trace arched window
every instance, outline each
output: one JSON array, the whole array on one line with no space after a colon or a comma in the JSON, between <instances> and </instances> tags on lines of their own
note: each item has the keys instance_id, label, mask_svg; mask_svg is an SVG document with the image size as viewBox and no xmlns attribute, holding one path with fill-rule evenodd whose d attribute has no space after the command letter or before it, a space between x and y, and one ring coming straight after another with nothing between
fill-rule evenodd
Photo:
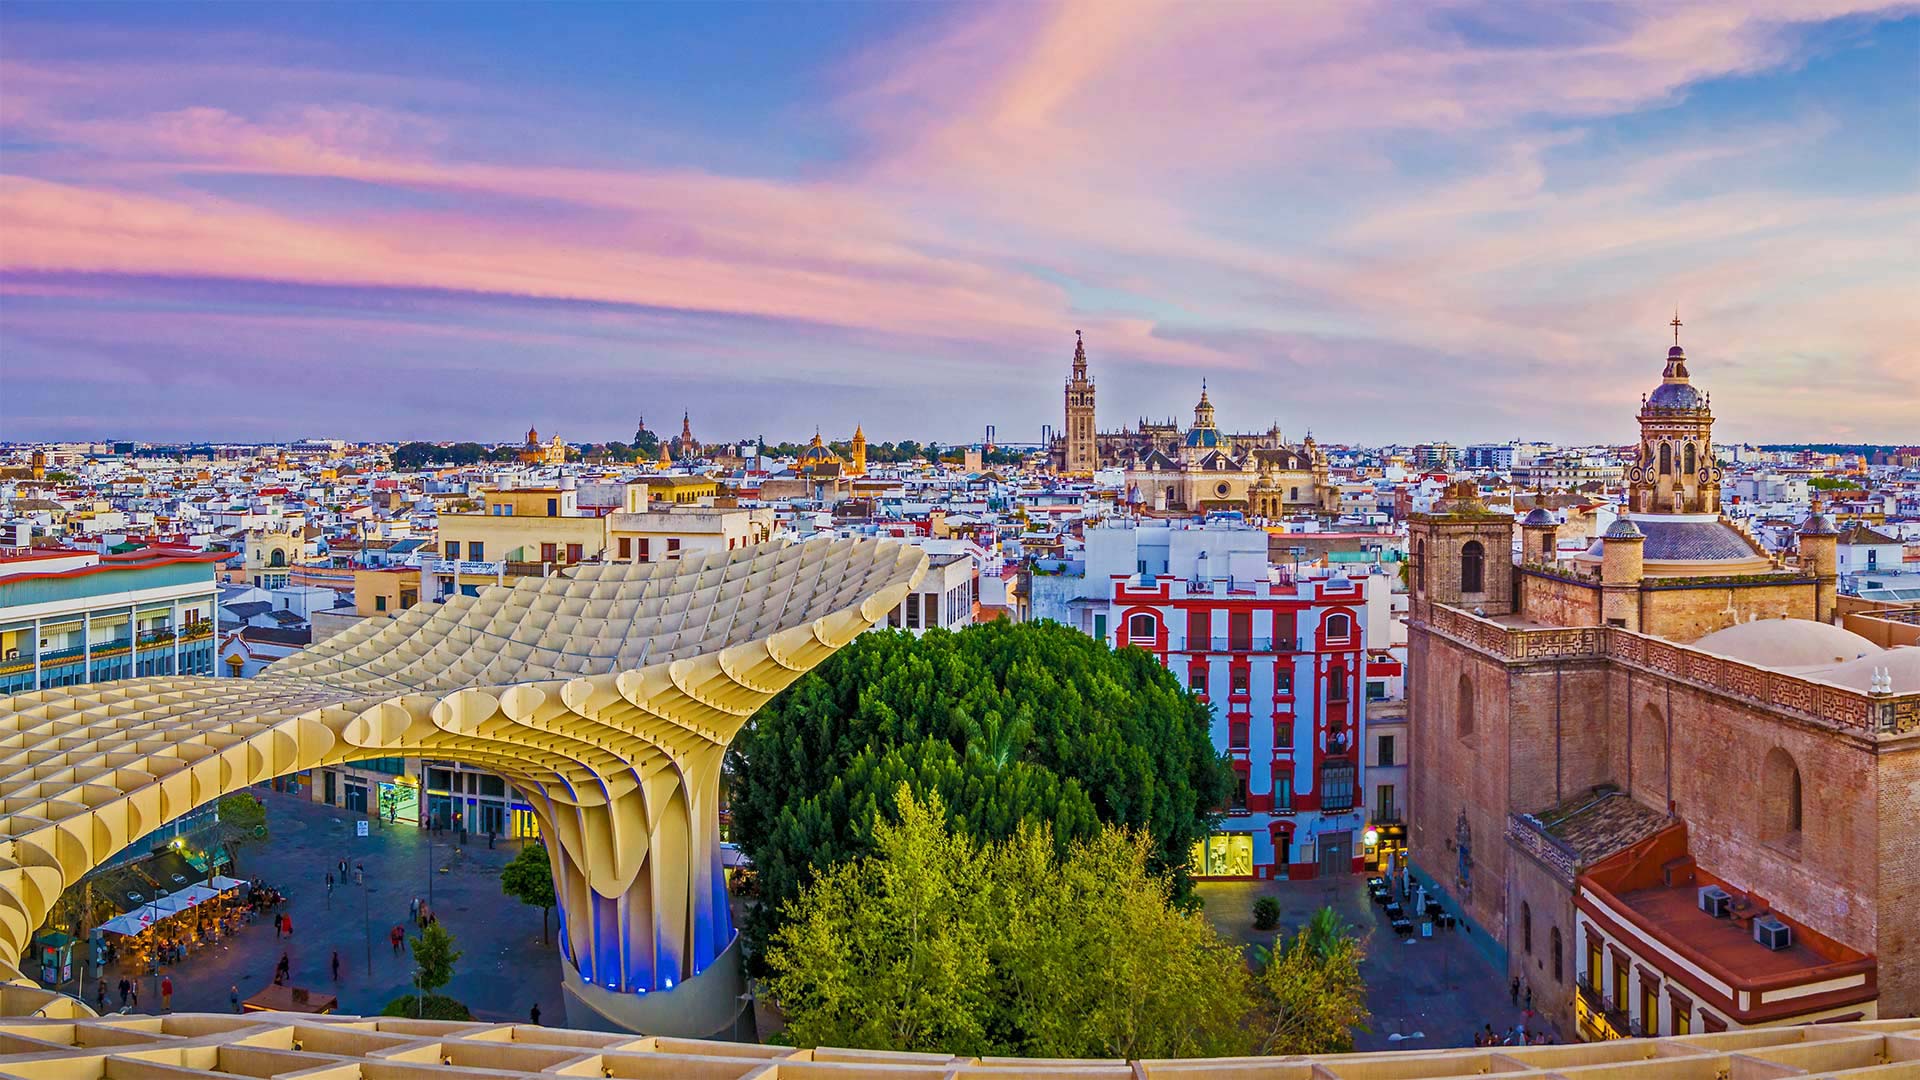
<instances>
[{"instance_id":1,"label":"arched window","mask_svg":"<svg viewBox=\"0 0 1920 1080\"><path fill-rule=\"evenodd\" d=\"M1672 454L1670 444L1664 443L1660 444L1659 471L1661 475L1669 475L1672 471Z\"/></svg>"},{"instance_id":2,"label":"arched window","mask_svg":"<svg viewBox=\"0 0 1920 1080\"><path fill-rule=\"evenodd\" d=\"M1761 836L1763 841L1798 848L1803 824L1802 779L1796 764L1790 754L1782 748L1776 746L1768 754L1763 765L1761 800L1762 813Z\"/></svg>"},{"instance_id":3,"label":"arched window","mask_svg":"<svg viewBox=\"0 0 1920 1080\"><path fill-rule=\"evenodd\" d=\"M1462 738L1471 736L1474 730L1473 687L1470 678L1465 674L1461 674L1457 686L1456 715L1456 734Z\"/></svg>"},{"instance_id":4,"label":"arched window","mask_svg":"<svg viewBox=\"0 0 1920 1080\"><path fill-rule=\"evenodd\" d=\"M1478 541L1469 541L1461 549L1461 562L1460 585L1462 594L1475 594L1483 592L1484 564L1484 549Z\"/></svg>"},{"instance_id":5,"label":"arched window","mask_svg":"<svg viewBox=\"0 0 1920 1080\"><path fill-rule=\"evenodd\" d=\"M1531 914L1530 905L1523 901L1520 914L1523 953L1532 954Z\"/></svg>"},{"instance_id":6,"label":"arched window","mask_svg":"<svg viewBox=\"0 0 1920 1080\"><path fill-rule=\"evenodd\" d=\"M271 552L268 564L272 567L282 567L286 566L286 556L284 550L275 547Z\"/></svg>"},{"instance_id":7,"label":"arched window","mask_svg":"<svg viewBox=\"0 0 1920 1080\"><path fill-rule=\"evenodd\" d=\"M1552 955L1551 960L1551 967L1553 979L1557 982L1564 981L1562 952L1562 935L1557 926L1550 929L1549 944Z\"/></svg>"},{"instance_id":8,"label":"arched window","mask_svg":"<svg viewBox=\"0 0 1920 1080\"><path fill-rule=\"evenodd\" d=\"M1135 644L1154 641L1157 637L1157 621L1152 614L1140 613L1130 617L1128 623L1128 633L1130 642Z\"/></svg>"},{"instance_id":9,"label":"arched window","mask_svg":"<svg viewBox=\"0 0 1920 1080\"><path fill-rule=\"evenodd\" d=\"M1683 460L1683 474L1690 476L1696 471L1696 453L1695 446L1691 441L1684 445Z\"/></svg>"},{"instance_id":10,"label":"arched window","mask_svg":"<svg viewBox=\"0 0 1920 1080\"><path fill-rule=\"evenodd\" d=\"M1344 613L1333 613L1327 617L1325 625L1326 638L1330 641L1344 641L1350 638L1352 631L1352 621L1351 616Z\"/></svg>"}]
</instances>

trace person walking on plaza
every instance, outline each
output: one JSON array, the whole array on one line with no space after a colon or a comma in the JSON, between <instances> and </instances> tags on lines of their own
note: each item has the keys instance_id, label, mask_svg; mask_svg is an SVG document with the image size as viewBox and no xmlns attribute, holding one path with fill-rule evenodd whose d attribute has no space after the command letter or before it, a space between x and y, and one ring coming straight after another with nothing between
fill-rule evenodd
<instances>
[{"instance_id":1,"label":"person walking on plaza","mask_svg":"<svg viewBox=\"0 0 1920 1080\"><path fill-rule=\"evenodd\" d=\"M137 1011L138 1007L138 984L137 981L130 983L130 989L129 1008Z\"/></svg>"},{"instance_id":2,"label":"person walking on plaza","mask_svg":"<svg viewBox=\"0 0 1920 1080\"><path fill-rule=\"evenodd\" d=\"M170 975L162 977L160 985L162 1012L171 1012L171 1000L173 992L173 986Z\"/></svg>"},{"instance_id":3,"label":"person walking on plaza","mask_svg":"<svg viewBox=\"0 0 1920 1080\"><path fill-rule=\"evenodd\" d=\"M530 1013L530 1023L536 1026L540 1024L541 1011L537 1002L533 1004Z\"/></svg>"},{"instance_id":4,"label":"person walking on plaza","mask_svg":"<svg viewBox=\"0 0 1920 1080\"><path fill-rule=\"evenodd\" d=\"M331 963L332 977L335 982L338 982L340 977L340 958L337 949L332 952Z\"/></svg>"},{"instance_id":5,"label":"person walking on plaza","mask_svg":"<svg viewBox=\"0 0 1920 1080\"><path fill-rule=\"evenodd\" d=\"M325 877L325 885L329 897L335 884L335 879L333 874L330 870Z\"/></svg>"},{"instance_id":6,"label":"person walking on plaza","mask_svg":"<svg viewBox=\"0 0 1920 1080\"><path fill-rule=\"evenodd\" d=\"M417 896L411 899L410 905L409 918L411 922L418 923L421 904L420 900Z\"/></svg>"},{"instance_id":7,"label":"person walking on plaza","mask_svg":"<svg viewBox=\"0 0 1920 1080\"><path fill-rule=\"evenodd\" d=\"M1520 981L1517 976L1510 979L1510 994L1513 1006L1518 1006L1520 995Z\"/></svg>"},{"instance_id":8,"label":"person walking on plaza","mask_svg":"<svg viewBox=\"0 0 1920 1080\"><path fill-rule=\"evenodd\" d=\"M130 980L123 976L119 982L118 987L120 1001L123 1008L126 1007L129 1001L130 989Z\"/></svg>"},{"instance_id":9,"label":"person walking on plaza","mask_svg":"<svg viewBox=\"0 0 1920 1080\"><path fill-rule=\"evenodd\" d=\"M281 918L286 935L290 938L293 933L293 923L290 914L283 914Z\"/></svg>"},{"instance_id":10,"label":"person walking on plaza","mask_svg":"<svg viewBox=\"0 0 1920 1080\"><path fill-rule=\"evenodd\" d=\"M400 953L405 936L405 932L399 925L395 925L391 930L389 936L393 951L396 955Z\"/></svg>"},{"instance_id":11,"label":"person walking on plaza","mask_svg":"<svg viewBox=\"0 0 1920 1080\"><path fill-rule=\"evenodd\" d=\"M107 1004L108 992L104 977L97 982L96 1005L96 1012L103 1015L107 1012Z\"/></svg>"},{"instance_id":12,"label":"person walking on plaza","mask_svg":"<svg viewBox=\"0 0 1920 1080\"><path fill-rule=\"evenodd\" d=\"M1524 988L1524 1007L1530 1018L1533 1008L1533 993L1529 982Z\"/></svg>"},{"instance_id":13,"label":"person walking on plaza","mask_svg":"<svg viewBox=\"0 0 1920 1080\"><path fill-rule=\"evenodd\" d=\"M230 984L230 1005L234 1013L238 1014L242 1012L239 995L237 989L237 984Z\"/></svg>"}]
</instances>

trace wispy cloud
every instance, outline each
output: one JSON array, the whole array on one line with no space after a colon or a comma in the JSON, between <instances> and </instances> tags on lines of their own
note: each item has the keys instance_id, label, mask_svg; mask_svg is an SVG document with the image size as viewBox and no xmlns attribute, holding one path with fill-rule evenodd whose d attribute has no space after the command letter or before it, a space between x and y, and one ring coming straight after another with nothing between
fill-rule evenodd
<instances>
[{"instance_id":1,"label":"wispy cloud","mask_svg":"<svg viewBox=\"0 0 1920 1080\"><path fill-rule=\"evenodd\" d=\"M734 392L771 372L816 372L848 392L789 422L852 423L871 401L944 401L956 386L993 387L932 409L913 437L1057 421L1051 392L1068 330L1086 328L1115 416L1167 412L1203 370L1226 374L1226 419L1355 439L1532 434L1622 438L1636 387L1651 378L1666 310L1685 303L1730 436L1854 431L1898 438L1919 405L1914 321L1898 299L1915 281L1916 204L1907 184L1870 192L1810 189L1796 180L1804 154L1857 123L1884 125L1888 173L1920 177L1912 110L1856 117L1789 90L1796 72L1822 58L1811 31L1841 24L1912 47L1910 6L1833 2L1725 5L1004 5L933 9L906 35L817 58L830 97L796 104L847 133L846 153L795 172L638 164L586 148L501 153L488 125L592 127L544 89L352 67L348 49L239 31L247 61L229 65L76 24L36 24L24 48L0 46L0 121L0 366L20 349L143 364L142 332L197 345L215 380L246 394L236 366L299 362L388 339L425 371L478 354L498 372L572 353L578 378L626 376L633 354L692 388L719 426L761 424L781 406ZM1621 117L1686 112L1698 87L1745 79L1784 107L1685 141L1657 131L1624 140L1602 126ZM345 310L322 290L394 296L404 320ZM313 294L292 314L243 288L251 281ZM1454 379L1462 390L1410 403L1387 388ZM193 284L162 314L141 305L164 279ZM7 417L9 427L67 433L51 411ZM471 295L459 314L420 297ZM366 196L314 199L314 183Z\"/></svg>"}]
</instances>

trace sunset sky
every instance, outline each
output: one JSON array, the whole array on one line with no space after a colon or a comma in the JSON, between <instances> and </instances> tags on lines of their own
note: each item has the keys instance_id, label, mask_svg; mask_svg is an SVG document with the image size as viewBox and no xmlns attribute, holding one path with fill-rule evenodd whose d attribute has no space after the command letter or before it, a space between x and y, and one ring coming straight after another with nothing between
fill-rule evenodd
<instances>
[{"instance_id":1,"label":"sunset sky","mask_svg":"<svg viewBox=\"0 0 1920 1080\"><path fill-rule=\"evenodd\" d=\"M858 421L875 440L1033 439L1059 416L1074 329L1085 330L1104 427L1190 410L1205 377L1225 428L1311 430L1325 442L1629 439L1640 395L1657 383L1677 304L1696 380L1711 393L1723 440L1920 441L1920 8L1860 2L1042 4L0 4L0 439L515 438L529 426L579 442L628 438L638 417L676 432L684 409L701 437L846 435Z\"/></svg>"}]
</instances>

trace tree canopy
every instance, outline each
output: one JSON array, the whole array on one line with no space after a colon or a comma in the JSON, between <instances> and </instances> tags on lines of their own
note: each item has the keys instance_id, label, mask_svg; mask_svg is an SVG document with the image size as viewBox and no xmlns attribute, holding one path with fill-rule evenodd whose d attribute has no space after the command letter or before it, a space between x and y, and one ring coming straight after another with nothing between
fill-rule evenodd
<instances>
[{"instance_id":1,"label":"tree canopy","mask_svg":"<svg viewBox=\"0 0 1920 1080\"><path fill-rule=\"evenodd\" d=\"M249 844L264 842L269 836L266 808L258 798L249 792L241 791L224 796L217 804L218 840L225 848L232 866L237 870L239 850Z\"/></svg>"},{"instance_id":2,"label":"tree canopy","mask_svg":"<svg viewBox=\"0 0 1920 1080\"><path fill-rule=\"evenodd\" d=\"M1247 1049L1254 998L1240 947L1220 937L1200 914L1175 907L1166 880L1147 869L1151 845L1142 833L1105 826L1060 853L1046 824L1023 823L1010 840L983 844L949 826L947 809L936 793L919 800L902 784L894 798L900 822L881 821L875 829L873 854L830 868L804 890L772 942L769 989L787 1020L786 1038L798 1044L1022 1056L1155 1057L1235 1053Z\"/></svg>"},{"instance_id":3,"label":"tree canopy","mask_svg":"<svg viewBox=\"0 0 1920 1080\"><path fill-rule=\"evenodd\" d=\"M455 939L437 920L429 923L409 942L416 965L414 983L424 993L431 996L433 992L451 981L455 965L464 954L455 948Z\"/></svg>"},{"instance_id":4,"label":"tree canopy","mask_svg":"<svg viewBox=\"0 0 1920 1080\"><path fill-rule=\"evenodd\" d=\"M503 867L501 873L501 885L504 894L525 904L542 908L542 944L548 943L548 915L557 902L551 870L549 853L541 842L530 842L525 844L515 858Z\"/></svg>"},{"instance_id":5,"label":"tree canopy","mask_svg":"<svg viewBox=\"0 0 1920 1080\"><path fill-rule=\"evenodd\" d=\"M1119 650L1061 625L990 622L955 633L866 633L768 704L736 741L729 758L733 834L754 863L763 903L749 911L746 930L756 959L788 904L813 876L873 850L875 824L890 814L902 783L921 794L938 794L950 819L978 841L1010 839L1024 822L1047 822L1059 850L1096 836L1102 821L1138 829L1148 836L1148 868L1169 876L1176 897L1185 897L1189 852L1231 790L1231 774L1209 739L1209 709L1142 650Z\"/></svg>"}]
</instances>

